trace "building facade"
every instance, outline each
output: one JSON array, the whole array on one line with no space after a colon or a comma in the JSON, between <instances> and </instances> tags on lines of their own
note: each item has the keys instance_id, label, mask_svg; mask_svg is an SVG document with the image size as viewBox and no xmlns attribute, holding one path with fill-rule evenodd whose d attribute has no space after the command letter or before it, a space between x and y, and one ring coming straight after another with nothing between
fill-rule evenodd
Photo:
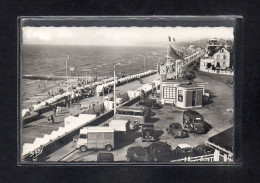
<instances>
[{"instance_id":1,"label":"building facade","mask_svg":"<svg viewBox=\"0 0 260 183\"><path fill-rule=\"evenodd\" d=\"M181 108L187 108L202 107L202 104L203 96L205 93L205 89L206 83L192 83L192 84L188 81L167 81L165 82L161 82L160 90L161 102L163 104L171 104Z\"/></svg>"}]
</instances>

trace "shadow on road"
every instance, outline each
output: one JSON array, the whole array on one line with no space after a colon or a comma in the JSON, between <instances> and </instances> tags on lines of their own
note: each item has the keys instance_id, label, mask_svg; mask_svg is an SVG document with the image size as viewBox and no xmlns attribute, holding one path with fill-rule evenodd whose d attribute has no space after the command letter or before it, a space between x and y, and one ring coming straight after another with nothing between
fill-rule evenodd
<instances>
[{"instance_id":1,"label":"shadow on road","mask_svg":"<svg viewBox=\"0 0 260 183\"><path fill-rule=\"evenodd\" d=\"M141 138L141 132L133 131L132 132L124 136L121 136L115 137L115 149L120 149L131 144L135 142L135 139L139 138L140 136Z\"/></svg>"},{"instance_id":2,"label":"shadow on road","mask_svg":"<svg viewBox=\"0 0 260 183\"><path fill-rule=\"evenodd\" d=\"M161 119L158 118L150 118L149 123L155 123Z\"/></svg>"},{"instance_id":3,"label":"shadow on road","mask_svg":"<svg viewBox=\"0 0 260 183\"><path fill-rule=\"evenodd\" d=\"M207 100L203 100L203 105L210 105L216 102L214 102L214 98L218 97L217 96L213 94L210 90L207 90L204 92L209 93L209 98L208 96Z\"/></svg>"},{"instance_id":4,"label":"shadow on road","mask_svg":"<svg viewBox=\"0 0 260 183\"><path fill-rule=\"evenodd\" d=\"M154 133L154 138L159 141L161 139L159 137L165 132L162 130L155 130Z\"/></svg>"}]
</instances>

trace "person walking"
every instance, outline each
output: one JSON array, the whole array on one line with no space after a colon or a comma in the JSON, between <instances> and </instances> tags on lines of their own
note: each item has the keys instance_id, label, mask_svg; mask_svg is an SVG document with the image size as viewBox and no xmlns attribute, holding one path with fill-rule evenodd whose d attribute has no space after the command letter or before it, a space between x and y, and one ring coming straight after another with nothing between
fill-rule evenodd
<instances>
[{"instance_id":1,"label":"person walking","mask_svg":"<svg viewBox=\"0 0 260 183\"><path fill-rule=\"evenodd\" d=\"M49 124L50 122L51 124L51 120L50 117L47 118Z\"/></svg>"},{"instance_id":2,"label":"person walking","mask_svg":"<svg viewBox=\"0 0 260 183\"><path fill-rule=\"evenodd\" d=\"M51 122L54 123L54 117L55 116L51 115Z\"/></svg>"},{"instance_id":3,"label":"person walking","mask_svg":"<svg viewBox=\"0 0 260 183\"><path fill-rule=\"evenodd\" d=\"M56 107L57 109L56 104L53 108L53 113L54 117L56 114Z\"/></svg>"}]
</instances>

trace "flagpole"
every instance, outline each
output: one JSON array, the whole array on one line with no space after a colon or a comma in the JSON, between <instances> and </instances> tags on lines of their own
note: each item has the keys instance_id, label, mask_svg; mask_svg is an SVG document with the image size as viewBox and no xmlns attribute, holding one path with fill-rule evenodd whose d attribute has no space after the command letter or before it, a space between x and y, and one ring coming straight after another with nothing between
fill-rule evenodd
<instances>
[{"instance_id":1,"label":"flagpole","mask_svg":"<svg viewBox=\"0 0 260 183\"><path fill-rule=\"evenodd\" d=\"M115 66L114 67L114 114L116 114L116 79Z\"/></svg>"},{"instance_id":2,"label":"flagpole","mask_svg":"<svg viewBox=\"0 0 260 183\"><path fill-rule=\"evenodd\" d=\"M67 56L66 63L66 71L67 85L67 92L68 90L68 72L67 63L69 59L69 56Z\"/></svg>"}]
</instances>

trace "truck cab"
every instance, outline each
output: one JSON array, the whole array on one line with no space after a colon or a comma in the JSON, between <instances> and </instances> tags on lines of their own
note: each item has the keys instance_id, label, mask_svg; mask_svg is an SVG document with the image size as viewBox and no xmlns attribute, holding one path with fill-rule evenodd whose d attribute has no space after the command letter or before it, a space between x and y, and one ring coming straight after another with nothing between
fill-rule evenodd
<instances>
[{"instance_id":1,"label":"truck cab","mask_svg":"<svg viewBox=\"0 0 260 183\"><path fill-rule=\"evenodd\" d=\"M78 139L76 141L76 148L78 148L81 150L80 151L84 152L88 149L106 149L107 151L111 151L114 147L114 128L108 127L85 127L81 129L80 130L80 131Z\"/></svg>"},{"instance_id":2,"label":"truck cab","mask_svg":"<svg viewBox=\"0 0 260 183\"><path fill-rule=\"evenodd\" d=\"M206 132L204 118L201 114L195 111L189 110L185 111L184 110L183 117L183 124L184 128L187 128L189 132L200 133L204 133Z\"/></svg>"}]
</instances>

